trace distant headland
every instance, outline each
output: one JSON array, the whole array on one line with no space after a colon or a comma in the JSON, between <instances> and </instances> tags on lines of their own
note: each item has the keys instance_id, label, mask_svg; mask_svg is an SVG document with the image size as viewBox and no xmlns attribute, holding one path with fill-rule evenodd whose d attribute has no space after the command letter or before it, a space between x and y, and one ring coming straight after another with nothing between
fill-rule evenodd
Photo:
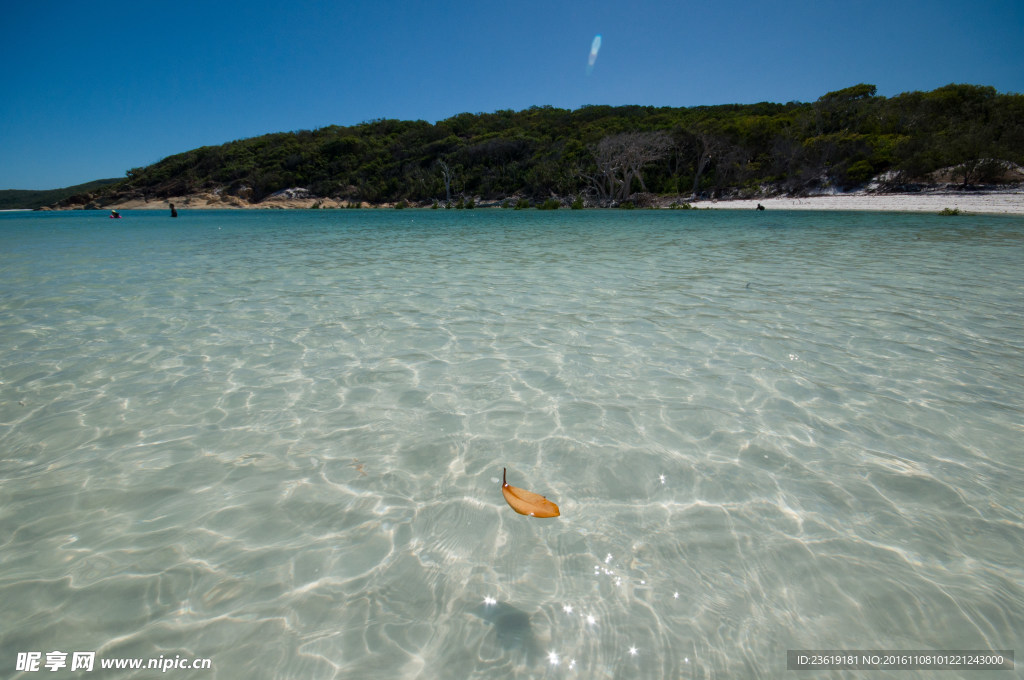
<instances>
[{"instance_id":1,"label":"distant headland","mask_svg":"<svg viewBox=\"0 0 1024 680\"><path fill-rule=\"evenodd\" d=\"M14 189L0 190L0 210L21 209L37 209L55 204L73 196L95 192L104 187L120 182L120 178L103 179L69 187L45 190L20 190Z\"/></svg>"},{"instance_id":2,"label":"distant headland","mask_svg":"<svg viewBox=\"0 0 1024 680\"><path fill-rule=\"evenodd\" d=\"M515 207L704 207L739 200L770 200L767 208L814 197L842 195L1021 195L1024 174L1024 94L999 93L992 87L953 84L928 92L911 92L888 98L877 95L874 85L861 84L825 94L813 103L768 103L693 107L587 106L572 111L541 106L524 110L460 115L432 124L422 121L376 120L354 125L273 134L191 150L127 172L125 179L53 201L53 209L161 208L171 201L180 208ZM1010 211L1020 202L1009 199Z\"/></svg>"}]
</instances>

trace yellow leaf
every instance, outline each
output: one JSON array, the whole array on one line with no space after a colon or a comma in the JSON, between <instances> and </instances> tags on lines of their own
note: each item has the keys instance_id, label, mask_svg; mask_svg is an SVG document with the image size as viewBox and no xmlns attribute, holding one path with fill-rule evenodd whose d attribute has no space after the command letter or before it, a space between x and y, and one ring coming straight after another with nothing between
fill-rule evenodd
<instances>
[{"instance_id":1,"label":"yellow leaf","mask_svg":"<svg viewBox=\"0 0 1024 680\"><path fill-rule=\"evenodd\" d=\"M556 517L560 515L559 509L557 505L543 496L508 484L506 480L506 472L503 468L502 492L506 501L517 513L533 517L544 518Z\"/></svg>"}]
</instances>

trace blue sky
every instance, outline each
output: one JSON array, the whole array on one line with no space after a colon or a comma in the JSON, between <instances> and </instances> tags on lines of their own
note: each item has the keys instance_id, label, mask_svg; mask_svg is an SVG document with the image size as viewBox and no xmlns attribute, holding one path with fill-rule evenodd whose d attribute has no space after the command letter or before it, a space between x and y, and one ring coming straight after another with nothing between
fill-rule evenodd
<instances>
[{"instance_id":1,"label":"blue sky","mask_svg":"<svg viewBox=\"0 0 1024 680\"><path fill-rule=\"evenodd\" d=\"M39 189L66 186L100 178L124 176L126 171L193 148L273 132L355 124L377 118L440 120L462 112L486 112L540 105L573 108L588 104L680 106L768 101L813 101L824 93L862 82L875 84L883 96L934 88L953 82L995 86L1001 92L1024 92L1024 3L1020 0L864 0L671 2L663 0L534 1L382 0L319 2L106 0L98 3L35 1L4 4L0 45L0 188ZM604 39L592 73L586 69L592 39L600 32Z\"/></svg>"}]
</instances>

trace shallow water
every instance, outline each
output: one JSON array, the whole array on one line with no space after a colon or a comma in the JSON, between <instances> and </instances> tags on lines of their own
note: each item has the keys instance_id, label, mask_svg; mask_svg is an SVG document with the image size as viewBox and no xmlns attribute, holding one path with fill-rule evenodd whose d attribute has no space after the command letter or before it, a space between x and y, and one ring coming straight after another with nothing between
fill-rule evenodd
<instances>
[{"instance_id":1,"label":"shallow water","mask_svg":"<svg viewBox=\"0 0 1024 680\"><path fill-rule=\"evenodd\" d=\"M127 212L119 222L91 212L0 215L0 635L0 676L14 675L17 652L95 650L98 658L210 658L212 670L173 673L206 678L446 677L771 678L785 674L787 649L1020 649L1024 627L1024 455L1024 222L1021 218L848 213L640 211L387 211L269 212ZM503 466L511 482L558 501L563 516L541 521L513 514L499 492ZM152 672L121 670L108 677L152 677Z\"/></svg>"}]
</instances>

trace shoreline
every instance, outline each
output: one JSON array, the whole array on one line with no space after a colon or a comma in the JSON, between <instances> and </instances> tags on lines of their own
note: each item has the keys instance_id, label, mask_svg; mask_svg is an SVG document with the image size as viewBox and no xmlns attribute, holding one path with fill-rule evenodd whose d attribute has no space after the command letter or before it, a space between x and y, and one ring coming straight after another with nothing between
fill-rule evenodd
<instances>
[{"instance_id":1,"label":"shoreline","mask_svg":"<svg viewBox=\"0 0 1024 680\"><path fill-rule=\"evenodd\" d=\"M915 212L938 213L945 209L954 209L964 213L1003 214L1024 214L1024 190L999 192L957 192L890 194L838 194L797 198L789 197L765 198L761 199L707 200L691 202L693 208L753 210L760 204L767 210L873 211L878 212Z\"/></svg>"},{"instance_id":2,"label":"shoreline","mask_svg":"<svg viewBox=\"0 0 1024 680\"><path fill-rule=\"evenodd\" d=\"M883 212L911 212L938 213L948 208L964 213L1024 215L1024 189L1003 191L894 193L890 194L858 193L798 197L780 197L753 199L733 199L688 201L680 197L657 197L654 201L656 209L671 209L673 204L681 205L688 203L694 209L755 210L760 203L767 210L864 211ZM95 210L169 210L172 202L178 210L201 209L235 209L258 210L291 209L344 209L350 207L348 202L330 198L271 197L259 203L252 204L233 196L205 193L148 201L136 199L116 202ZM370 204L362 202L360 208L394 209L395 203ZM476 209L486 209L499 206L500 202L496 201L485 205L478 204ZM409 209L424 209L430 206L408 205ZM56 209L59 210L88 209L81 207Z\"/></svg>"}]
</instances>

